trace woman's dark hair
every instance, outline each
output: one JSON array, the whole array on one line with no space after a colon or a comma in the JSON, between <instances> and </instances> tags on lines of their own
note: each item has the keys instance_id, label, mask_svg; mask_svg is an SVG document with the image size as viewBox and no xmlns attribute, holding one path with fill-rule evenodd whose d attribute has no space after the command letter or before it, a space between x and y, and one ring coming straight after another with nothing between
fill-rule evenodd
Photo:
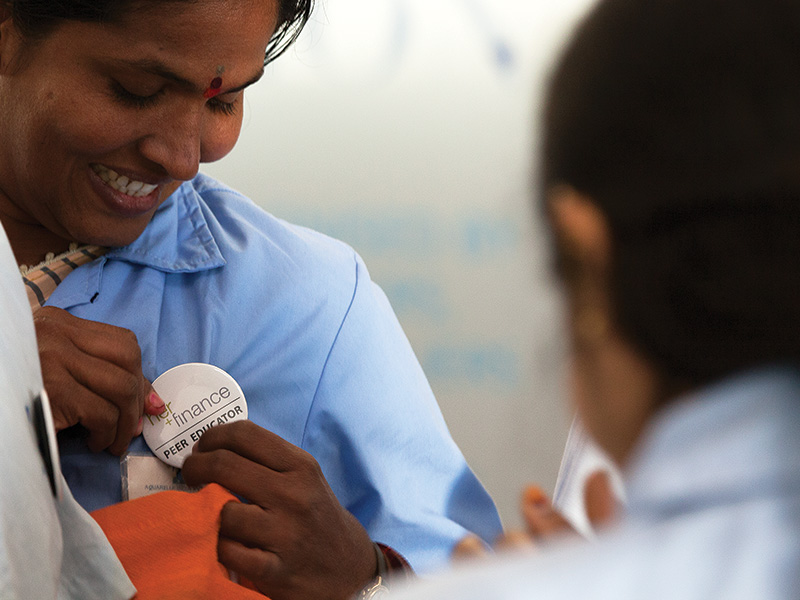
<instances>
[{"instance_id":1,"label":"woman's dark hair","mask_svg":"<svg viewBox=\"0 0 800 600\"><path fill-rule=\"evenodd\" d=\"M203 0L3 0L21 33L28 38L34 40L44 37L61 22L69 20L88 22L112 22L130 12L158 3L173 2L197 3ZM265 64L272 61L283 53L296 39L309 19L315 0L279 0L280 4L276 30L268 44L265 56Z\"/></svg>"},{"instance_id":2,"label":"woman's dark hair","mask_svg":"<svg viewBox=\"0 0 800 600\"><path fill-rule=\"evenodd\" d=\"M608 220L613 239L611 285L615 317L624 334L662 373L670 385L698 385L743 369L770 362L800 362L800 3L795 0L603 0L582 23L556 65L545 102L541 176L544 188L566 183L592 198Z\"/></svg>"}]
</instances>

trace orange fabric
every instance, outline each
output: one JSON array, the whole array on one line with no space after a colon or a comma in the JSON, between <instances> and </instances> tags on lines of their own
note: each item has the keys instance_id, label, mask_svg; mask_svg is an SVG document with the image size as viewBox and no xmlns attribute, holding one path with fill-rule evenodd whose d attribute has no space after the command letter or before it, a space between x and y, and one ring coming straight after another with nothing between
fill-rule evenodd
<instances>
[{"instance_id":1,"label":"orange fabric","mask_svg":"<svg viewBox=\"0 0 800 600\"><path fill-rule=\"evenodd\" d=\"M217 484L211 484L196 492L165 491L97 510L91 514L102 528L138 591L135 600L187 600L191 599L238 600L265 600L262 594L230 581L227 569L217 561L217 543L221 508L228 502L238 500Z\"/></svg>"}]
</instances>

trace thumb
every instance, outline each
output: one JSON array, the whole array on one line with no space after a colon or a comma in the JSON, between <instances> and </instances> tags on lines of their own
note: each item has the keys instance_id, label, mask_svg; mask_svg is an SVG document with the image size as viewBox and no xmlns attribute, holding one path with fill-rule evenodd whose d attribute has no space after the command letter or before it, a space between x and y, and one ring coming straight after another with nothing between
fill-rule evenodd
<instances>
[{"instance_id":1,"label":"thumb","mask_svg":"<svg viewBox=\"0 0 800 600\"><path fill-rule=\"evenodd\" d=\"M614 517L616 500L611 485L608 473L604 470L600 470L592 473L587 479L584 488L584 500L588 518L593 527L601 526L608 523Z\"/></svg>"},{"instance_id":2,"label":"thumb","mask_svg":"<svg viewBox=\"0 0 800 600\"><path fill-rule=\"evenodd\" d=\"M145 414L153 416L163 413L165 409L165 403L161 397L157 393L148 381L145 386L144 395L145 393L144 410Z\"/></svg>"}]
</instances>

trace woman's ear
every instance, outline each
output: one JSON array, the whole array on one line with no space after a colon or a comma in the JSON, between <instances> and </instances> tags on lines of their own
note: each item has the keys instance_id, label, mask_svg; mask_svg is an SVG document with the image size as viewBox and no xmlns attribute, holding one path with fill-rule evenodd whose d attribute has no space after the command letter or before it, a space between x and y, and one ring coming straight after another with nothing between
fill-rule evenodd
<instances>
[{"instance_id":1,"label":"woman's ear","mask_svg":"<svg viewBox=\"0 0 800 600\"><path fill-rule=\"evenodd\" d=\"M568 186L561 185L553 188L547 193L547 206L556 237L562 243L562 247L587 268L593 271L607 272L611 259L611 234L605 216L589 197Z\"/></svg>"},{"instance_id":2,"label":"woman's ear","mask_svg":"<svg viewBox=\"0 0 800 600\"><path fill-rule=\"evenodd\" d=\"M20 35L11 16L11 11L8 5L0 0L0 73L4 74L9 70L10 66L14 61L20 48Z\"/></svg>"},{"instance_id":3,"label":"woman's ear","mask_svg":"<svg viewBox=\"0 0 800 600\"><path fill-rule=\"evenodd\" d=\"M610 291L610 279L612 246L610 232L606 218L591 198L568 186L558 186L548 193L547 200L551 226L556 240L556 253L559 270L567 294L574 351L593 350L608 340L612 330L612 315Z\"/></svg>"},{"instance_id":4,"label":"woman's ear","mask_svg":"<svg viewBox=\"0 0 800 600\"><path fill-rule=\"evenodd\" d=\"M12 20L12 10L10 4L5 0L0 0L0 25L6 26L11 24Z\"/></svg>"}]
</instances>

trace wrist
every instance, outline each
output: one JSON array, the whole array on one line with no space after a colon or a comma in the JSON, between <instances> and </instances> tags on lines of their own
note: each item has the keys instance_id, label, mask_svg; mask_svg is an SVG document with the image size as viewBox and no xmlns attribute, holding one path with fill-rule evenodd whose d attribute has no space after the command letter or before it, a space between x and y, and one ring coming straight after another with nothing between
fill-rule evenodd
<instances>
[{"instance_id":1,"label":"wrist","mask_svg":"<svg viewBox=\"0 0 800 600\"><path fill-rule=\"evenodd\" d=\"M376 563L376 568L373 577L361 590L356 596L354 600L376 600L388 596L389 590L387 585L391 567L387 559L382 546L373 541L373 548L375 553Z\"/></svg>"}]
</instances>

